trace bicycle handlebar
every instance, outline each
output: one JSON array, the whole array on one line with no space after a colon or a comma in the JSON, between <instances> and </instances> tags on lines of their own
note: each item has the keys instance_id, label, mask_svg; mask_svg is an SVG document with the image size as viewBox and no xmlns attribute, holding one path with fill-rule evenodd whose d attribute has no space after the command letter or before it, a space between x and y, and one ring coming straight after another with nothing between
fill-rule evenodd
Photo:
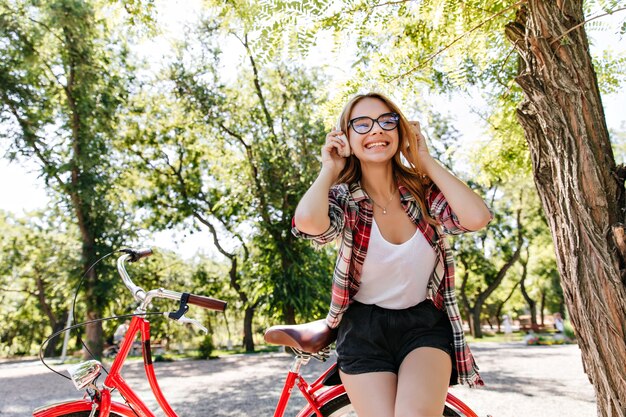
<instances>
[{"instance_id":1,"label":"bicycle handlebar","mask_svg":"<svg viewBox=\"0 0 626 417\"><path fill-rule=\"evenodd\" d=\"M199 306L204 308L224 312L227 306L227 302L209 297L198 295L193 294L189 294L188 303Z\"/></svg>"},{"instance_id":2,"label":"bicycle handlebar","mask_svg":"<svg viewBox=\"0 0 626 417\"><path fill-rule=\"evenodd\" d=\"M120 250L125 253L119 257L117 261L117 266L118 272L124 283L131 292L136 301L141 303L141 309L145 310L145 308L153 298L166 298L180 301L184 294L179 292L168 290L162 288L146 292L144 289L134 284L127 272L125 266L125 262L135 262L145 257L152 255L153 252L151 248L143 248L141 249L126 249ZM195 305L204 308L224 312L227 306L227 302L209 297L193 294L188 295L187 303Z\"/></svg>"},{"instance_id":3,"label":"bicycle handlebar","mask_svg":"<svg viewBox=\"0 0 626 417\"><path fill-rule=\"evenodd\" d=\"M152 249L150 248L132 249L128 248L127 249L123 249L120 251L131 255L131 257L127 260L130 262L135 262L145 257L151 256L153 253Z\"/></svg>"}]
</instances>

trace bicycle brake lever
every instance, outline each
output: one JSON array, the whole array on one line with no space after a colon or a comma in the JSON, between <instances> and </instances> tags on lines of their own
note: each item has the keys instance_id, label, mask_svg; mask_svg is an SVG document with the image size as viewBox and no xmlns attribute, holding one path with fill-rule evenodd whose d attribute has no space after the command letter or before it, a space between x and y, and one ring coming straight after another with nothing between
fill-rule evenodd
<instances>
[{"instance_id":1,"label":"bicycle brake lever","mask_svg":"<svg viewBox=\"0 0 626 417\"><path fill-rule=\"evenodd\" d=\"M208 334L208 329L201 324L198 320L189 318L183 315L179 318L175 320L181 323L187 323L191 324L196 327L200 330L202 331L206 334ZM169 313L165 313L163 314L167 314Z\"/></svg>"}]
</instances>

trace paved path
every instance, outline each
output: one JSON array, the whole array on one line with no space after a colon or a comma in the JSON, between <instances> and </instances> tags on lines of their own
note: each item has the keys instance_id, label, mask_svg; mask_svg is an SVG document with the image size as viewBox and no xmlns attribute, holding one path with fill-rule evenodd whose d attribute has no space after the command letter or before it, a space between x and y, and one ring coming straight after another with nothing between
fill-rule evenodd
<instances>
[{"instance_id":1,"label":"paved path","mask_svg":"<svg viewBox=\"0 0 626 417\"><path fill-rule=\"evenodd\" d=\"M583 370L577 345L528 347L517 343L474 343L472 348L487 386L477 390L464 387L452 388L452 392L473 408L480 416L509 417L524 415L538 417L576 416L583 417L596 415L594 392ZM207 361L187 361L156 364L160 384L175 410L183 417L227 416L232 417L271 416L291 360L285 353L264 355L242 355ZM0 363L0 417L27 417L35 407L47 403L81 397L70 382L51 373L38 362ZM149 404L156 404L142 375L142 362L128 363L123 375ZM304 376L309 380L328 366L313 360L305 369ZM292 415L304 403L298 392L294 391L288 415ZM64 370L67 366L59 365L58 370Z\"/></svg>"}]
</instances>

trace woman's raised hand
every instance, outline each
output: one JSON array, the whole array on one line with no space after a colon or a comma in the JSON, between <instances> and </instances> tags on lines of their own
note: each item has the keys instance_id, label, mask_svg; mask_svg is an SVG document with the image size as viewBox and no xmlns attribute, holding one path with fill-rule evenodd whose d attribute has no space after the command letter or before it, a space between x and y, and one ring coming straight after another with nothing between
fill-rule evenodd
<instances>
[{"instance_id":1,"label":"woman's raised hand","mask_svg":"<svg viewBox=\"0 0 626 417\"><path fill-rule=\"evenodd\" d=\"M408 121L411 126L412 130L416 137L417 142L417 146L418 156L420 160L424 158L432 158L429 152L425 137L424 136L421 131L421 127L419 121Z\"/></svg>"},{"instance_id":2,"label":"woman's raised hand","mask_svg":"<svg viewBox=\"0 0 626 417\"><path fill-rule=\"evenodd\" d=\"M322 149L322 168L331 170L337 177L344 167L346 163L346 158L350 156L351 151L347 138L343 132L339 130L332 130L326 137L326 141Z\"/></svg>"}]
</instances>

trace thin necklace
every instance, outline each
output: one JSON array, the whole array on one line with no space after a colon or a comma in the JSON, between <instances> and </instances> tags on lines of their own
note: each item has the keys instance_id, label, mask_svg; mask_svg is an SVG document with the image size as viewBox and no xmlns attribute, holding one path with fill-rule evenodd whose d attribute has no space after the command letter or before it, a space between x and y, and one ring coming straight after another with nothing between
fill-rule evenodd
<instances>
[{"instance_id":1,"label":"thin necklace","mask_svg":"<svg viewBox=\"0 0 626 417\"><path fill-rule=\"evenodd\" d=\"M387 209L397 190L397 188L395 188L389 199L386 203L386 206L384 207L377 203L376 203L374 199L370 196L369 197L374 204L375 205L382 209L384 215L387 214Z\"/></svg>"}]
</instances>

